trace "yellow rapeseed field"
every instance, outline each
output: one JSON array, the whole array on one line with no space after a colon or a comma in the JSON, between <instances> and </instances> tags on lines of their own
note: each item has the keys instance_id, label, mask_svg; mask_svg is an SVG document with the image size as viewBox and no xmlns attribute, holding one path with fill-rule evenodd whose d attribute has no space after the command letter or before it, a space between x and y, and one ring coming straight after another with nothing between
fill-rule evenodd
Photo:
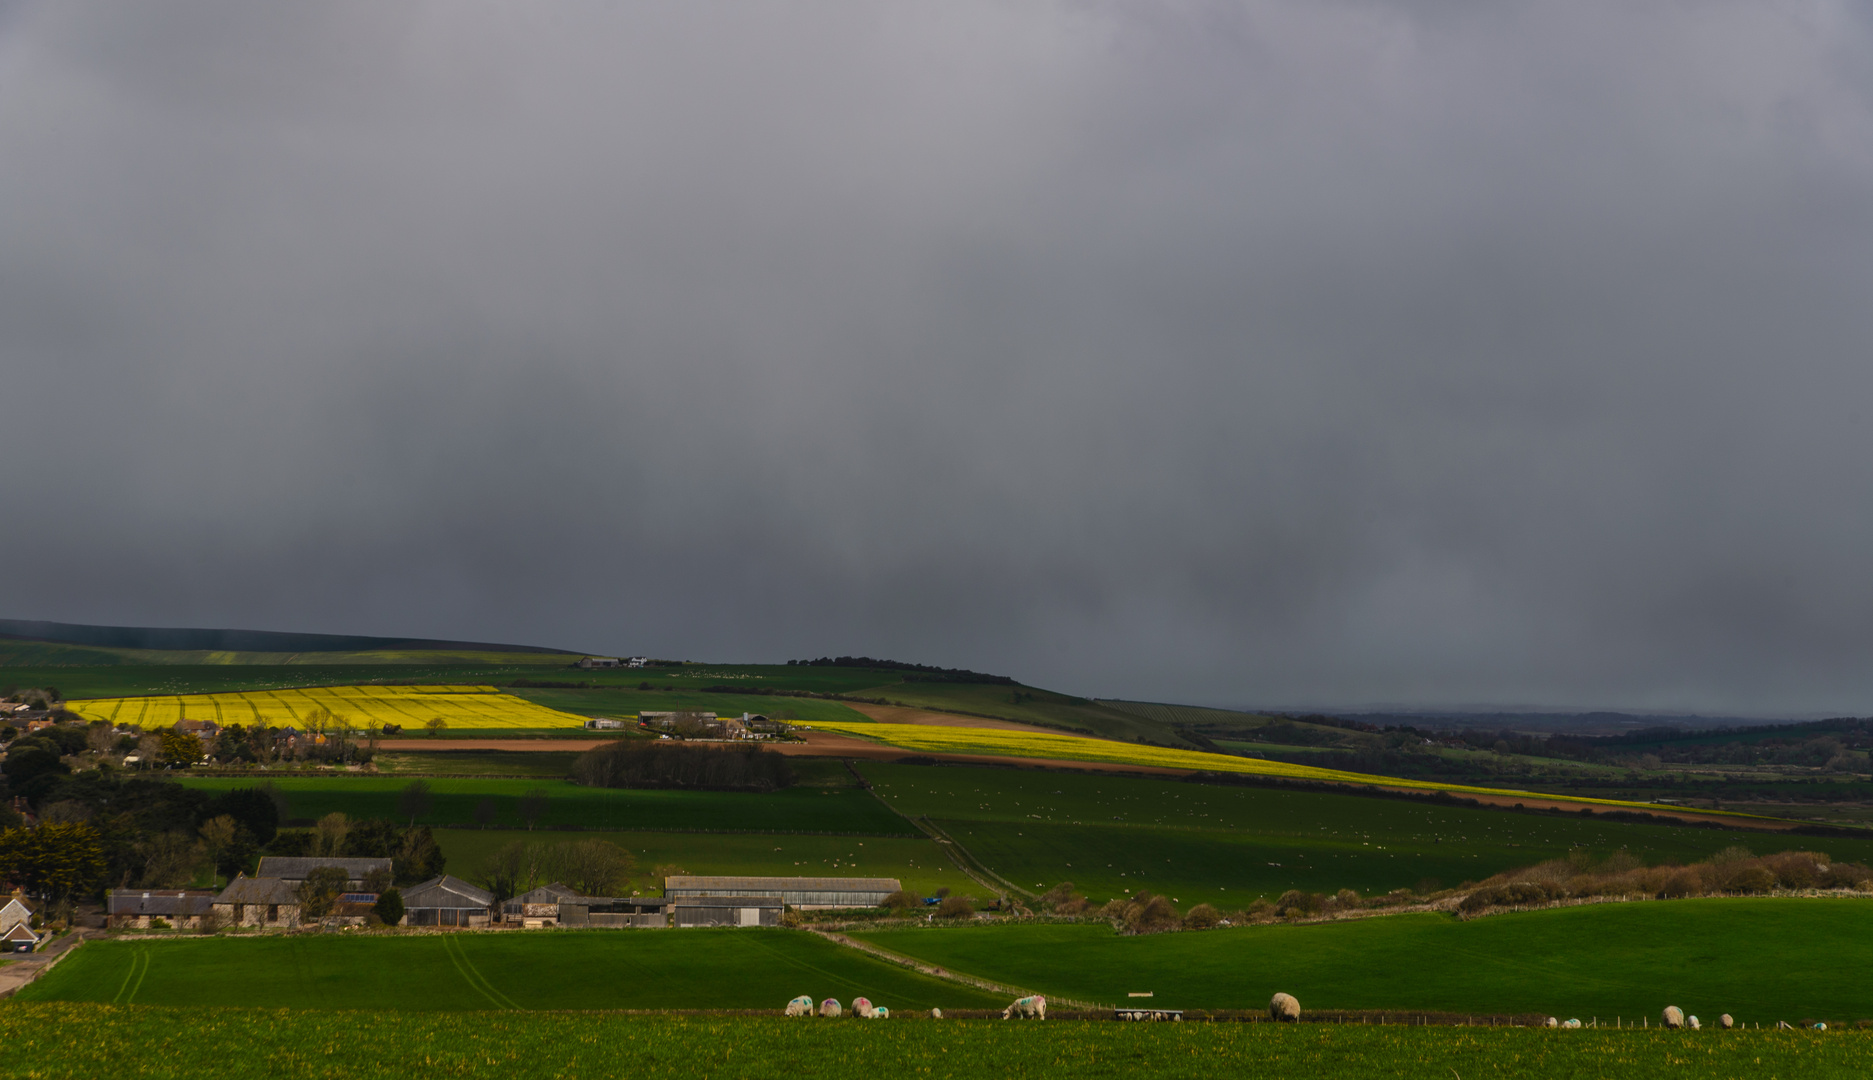
<instances>
[{"instance_id":1,"label":"yellow rapeseed field","mask_svg":"<svg viewBox=\"0 0 1873 1080\"><path fill-rule=\"evenodd\" d=\"M1652 804L1519 791L1381 776L1264 760L1087 737L980 728L898 724L815 722L803 727L869 738L909 750L936 753L973 753L1048 759L1106 762L1365 785L1492 796L1531 797L1642 810L1657 810Z\"/></svg>"},{"instance_id":2,"label":"yellow rapeseed field","mask_svg":"<svg viewBox=\"0 0 1873 1080\"><path fill-rule=\"evenodd\" d=\"M584 718L540 706L486 685L383 686L383 684L209 694L70 700L65 707L91 721L100 719L123 725L138 725L146 730L168 726L182 719L210 720L220 724L256 724L303 727L308 717L321 708L360 727L389 723L420 731L433 717L444 720L449 730L571 728L581 726Z\"/></svg>"}]
</instances>

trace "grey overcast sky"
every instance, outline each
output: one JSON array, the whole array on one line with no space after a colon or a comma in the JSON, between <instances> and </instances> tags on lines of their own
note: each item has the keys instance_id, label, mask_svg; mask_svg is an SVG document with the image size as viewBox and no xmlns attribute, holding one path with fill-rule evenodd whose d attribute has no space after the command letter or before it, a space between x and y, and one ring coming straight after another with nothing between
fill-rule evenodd
<instances>
[{"instance_id":1,"label":"grey overcast sky","mask_svg":"<svg viewBox=\"0 0 1873 1080\"><path fill-rule=\"evenodd\" d=\"M921 2L238 0L0 2L0 616L71 621L441 636L746 662L853 652L985 669L1073 692L1241 705L1608 706L1766 714L1873 713L1873 33L1865 4L1800 0Z\"/></svg>"}]
</instances>

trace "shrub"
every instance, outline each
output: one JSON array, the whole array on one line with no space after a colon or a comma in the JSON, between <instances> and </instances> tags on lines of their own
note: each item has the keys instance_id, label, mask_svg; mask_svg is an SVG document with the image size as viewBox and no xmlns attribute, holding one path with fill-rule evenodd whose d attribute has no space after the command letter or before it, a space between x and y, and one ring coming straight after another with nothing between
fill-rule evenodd
<instances>
[{"instance_id":1,"label":"shrub","mask_svg":"<svg viewBox=\"0 0 1873 1080\"><path fill-rule=\"evenodd\" d=\"M405 907L399 890L392 888L382 891L371 912L385 924L394 926L400 923L405 913Z\"/></svg>"},{"instance_id":2,"label":"shrub","mask_svg":"<svg viewBox=\"0 0 1873 1080\"><path fill-rule=\"evenodd\" d=\"M1153 933L1175 928L1180 922L1179 913L1166 897L1140 892L1127 904L1122 919L1128 929L1135 933Z\"/></svg>"},{"instance_id":3,"label":"shrub","mask_svg":"<svg viewBox=\"0 0 1873 1080\"><path fill-rule=\"evenodd\" d=\"M935 914L940 917L949 918L961 918L973 915L975 910L975 901L973 897L952 895L944 898L937 908Z\"/></svg>"},{"instance_id":4,"label":"shrub","mask_svg":"<svg viewBox=\"0 0 1873 1080\"><path fill-rule=\"evenodd\" d=\"M1183 925L1186 930L1203 930L1213 928L1222 921L1222 915L1215 907L1207 903L1200 903L1189 910L1184 916Z\"/></svg>"},{"instance_id":5,"label":"shrub","mask_svg":"<svg viewBox=\"0 0 1873 1080\"><path fill-rule=\"evenodd\" d=\"M890 894L883 899L882 905L899 913L924 906L922 897L913 889L901 889Z\"/></svg>"}]
</instances>

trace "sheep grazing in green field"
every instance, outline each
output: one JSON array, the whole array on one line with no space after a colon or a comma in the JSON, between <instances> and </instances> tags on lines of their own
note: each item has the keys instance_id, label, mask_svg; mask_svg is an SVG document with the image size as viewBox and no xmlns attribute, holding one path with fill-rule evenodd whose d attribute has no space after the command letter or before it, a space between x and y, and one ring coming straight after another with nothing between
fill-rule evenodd
<instances>
[{"instance_id":1,"label":"sheep grazing in green field","mask_svg":"<svg viewBox=\"0 0 1873 1080\"><path fill-rule=\"evenodd\" d=\"M1559 1024L1561 1028L1568 1029L1577 1029L1583 1026L1581 1021L1577 1018L1571 1018Z\"/></svg>"},{"instance_id":2,"label":"sheep grazing in green field","mask_svg":"<svg viewBox=\"0 0 1873 1080\"><path fill-rule=\"evenodd\" d=\"M1721 1014L1718 1020L1719 1027L1726 1030L1734 1028L1734 1019L1729 1013Z\"/></svg>"},{"instance_id":3,"label":"sheep grazing in green field","mask_svg":"<svg viewBox=\"0 0 1873 1080\"><path fill-rule=\"evenodd\" d=\"M821 1002L819 1009L819 1015L823 1018L838 1018L842 1013L842 1005L837 999L828 998Z\"/></svg>"},{"instance_id":4,"label":"sheep grazing in green field","mask_svg":"<svg viewBox=\"0 0 1873 1080\"><path fill-rule=\"evenodd\" d=\"M1044 996L1035 995L1017 999L1003 1011L1003 1020L1017 1017L1025 1019L1031 1018L1045 1020L1046 1016L1046 1000Z\"/></svg>"},{"instance_id":5,"label":"sheep grazing in green field","mask_svg":"<svg viewBox=\"0 0 1873 1080\"><path fill-rule=\"evenodd\" d=\"M888 1019L890 1015L889 1008L882 1006L878 1006L874 1008L872 1019Z\"/></svg>"},{"instance_id":6,"label":"sheep grazing in green field","mask_svg":"<svg viewBox=\"0 0 1873 1080\"><path fill-rule=\"evenodd\" d=\"M866 1019L871 1019L875 1011L873 1004L865 997L861 996L854 999L852 1006L852 1012L855 1017Z\"/></svg>"},{"instance_id":7,"label":"sheep grazing in green field","mask_svg":"<svg viewBox=\"0 0 1873 1080\"><path fill-rule=\"evenodd\" d=\"M790 1017L801 1016L811 1016L814 1010L814 1003L812 997L803 995L792 999L785 1008L785 1015Z\"/></svg>"},{"instance_id":8,"label":"sheep grazing in green field","mask_svg":"<svg viewBox=\"0 0 1873 1080\"><path fill-rule=\"evenodd\" d=\"M1298 1022L1301 1014L1301 1009L1297 999L1287 993L1283 992L1274 994L1269 1005L1271 1019L1280 1022Z\"/></svg>"},{"instance_id":9,"label":"sheep grazing in green field","mask_svg":"<svg viewBox=\"0 0 1873 1080\"><path fill-rule=\"evenodd\" d=\"M1684 1013L1676 1006L1667 1006L1661 1014L1662 1026L1668 1029L1678 1029L1684 1027L1685 1023Z\"/></svg>"},{"instance_id":10,"label":"sheep grazing in green field","mask_svg":"<svg viewBox=\"0 0 1873 1080\"><path fill-rule=\"evenodd\" d=\"M1686 1020L1686 1025L1689 1030L1701 1030L1701 1023L1699 1019L1696 1015L1689 1015Z\"/></svg>"}]
</instances>

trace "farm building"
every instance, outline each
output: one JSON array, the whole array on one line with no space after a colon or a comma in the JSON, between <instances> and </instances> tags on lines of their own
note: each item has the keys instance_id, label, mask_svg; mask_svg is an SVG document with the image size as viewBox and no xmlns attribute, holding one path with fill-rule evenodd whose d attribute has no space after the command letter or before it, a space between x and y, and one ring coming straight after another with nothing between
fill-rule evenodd
<instances>
[{"instance_id":1,"label":"farm building","mask_svg":"<svg viewBox=\"0 0 1873 1080\"><path fill-rule=\"evenodd\" d=\"M502 903L502 920L532 928L550 926L623 927L657 928L668 925L667 908L670 902L664 898L618 897L586 897L559 883L552 883Z\"/></svg>"},{"instance_id":2,"label":"farm building","mask_svg":"<svg viewBox=\"0 0 1873 1080\"><path fill-rule=\"evenodd\" d=\"M406 913L402 925L454 927L487 926L491 920L494 895L469 883L445 874L401 891Z\"/></svg>"},{"instance_id":3,"label":"farm building","mask_svg":"<svg viewBox=\"0 0 1873 1080\"><path fill-rule=\"evenodd\" d=\"M619 658L595 657L584 657L577 662L577 668L586 669L615 668L620 667L622 662Z\"/></svg>"},{"instance_id":4,"label":"farm building","mask_svg":"<svg viewBox=\"0 0 1873 1080\"><path fill-rule=\"evenodd\" d=\"M238 875L213 901L212 907L215 914L232 926L295 927L299 925L301 908L295 883L278 878L261 877L249 878Z\"/></svg>"},{"instance_id":5,"label":"farm building","mask_svg":"<svg viewBox=\"0 0 1873 1080\"><path fill-rule=\"evenodd\" d=\"M672 876L665 880L665 895L674 901L702 897L777 897L786 905L805 908L877 907L889 895L902 889L898 879L870 878L689 876Z\"/></svg>"},{"instance_id":6,"label":"farm building","mask_svg":"<svg viewBox=\"0 0 1873 1080\"><path fill-rule=\"evenodd\" d=\"M266 856L261 858L255 879L272 878L283 880L296 885L306 879L315 868L335 867L346 871L348 885L352 890L362 889L364 878L379 870L388 876L392 871L392 860L385 858L288 857Z\"/></svg>"},{"instance_id":7,"label":"farm building","mask_svg":"<svg viewBox=\"0 0 1873 1080\"><path fill-rule=\"evenodd\" d=\"M199 929L203 918L212 914L217 895L214 891L113 889L106 892L106 925L111 928L151 929L158 919L174 929Z\"/></svg>"},{"instance_id":8,"label":"farm building","mask_svg":"<svg viewBox=\"0 0 1873 1080\"><path fill-rule=\"evenodd\" d=\"M628 722L613 718L595 717L586 719L584 727L588 729L622 729L628 726Z\"/></svg>"},{"instance_id":9,"label":"farm building","mask_svg":"<svg viewBox=\"0 0 1873 1080\"><path fill-rule=\"evenodd\" d=\"M670 901L672 923L677 927L730 926L779 926L784 906L782 900L775 896L691 896Z\"/></svg>"}]
</instances>

